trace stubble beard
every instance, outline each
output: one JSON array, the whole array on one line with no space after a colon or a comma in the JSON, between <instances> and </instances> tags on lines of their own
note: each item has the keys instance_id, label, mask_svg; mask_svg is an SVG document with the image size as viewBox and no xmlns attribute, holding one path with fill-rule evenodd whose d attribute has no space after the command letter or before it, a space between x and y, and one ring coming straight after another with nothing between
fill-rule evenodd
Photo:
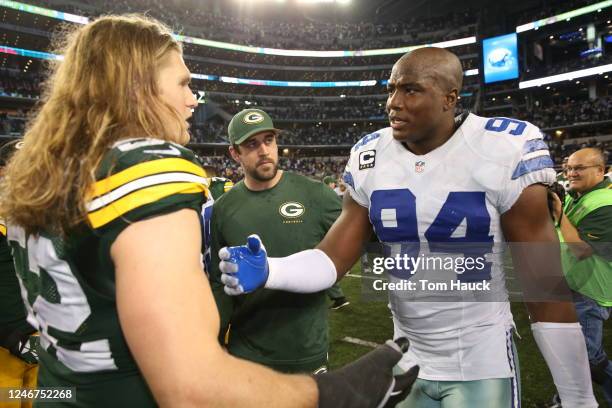
<instances>
[{"instance_id":1,"label":"stubble beard","mask_svg":"<svg viewBox=\"0 0 612 408\"><path fill-rule=\"evenodd\" d=\"M261 171L258 166L253 169L249 169L248 172L249 176L255 180L261 182L266 182L272 179L277 175L278 169L278 163L274 163L272 171L268 172Z\"/></svg>"}]
</instances>

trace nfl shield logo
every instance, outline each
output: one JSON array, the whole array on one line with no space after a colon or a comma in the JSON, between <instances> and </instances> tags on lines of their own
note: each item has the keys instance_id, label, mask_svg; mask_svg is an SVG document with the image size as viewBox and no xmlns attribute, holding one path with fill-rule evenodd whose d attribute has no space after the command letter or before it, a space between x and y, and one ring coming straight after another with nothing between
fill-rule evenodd
<instances>
[{"instance_id":1,"label":"nfl shield logo","mask_svg":"<svg viewBox=\"0 0 612 408\"><path fill-rule=\"evenodd\" d=\"M423 161L419 161L415 163L415 172L420 173L422 173L424 170L425 162Z\"/></svg>"}]
</instances>

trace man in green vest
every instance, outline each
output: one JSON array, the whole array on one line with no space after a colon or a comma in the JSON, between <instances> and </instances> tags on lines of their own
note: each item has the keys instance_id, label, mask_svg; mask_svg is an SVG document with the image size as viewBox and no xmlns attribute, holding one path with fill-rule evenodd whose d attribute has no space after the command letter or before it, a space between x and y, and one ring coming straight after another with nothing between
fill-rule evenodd
<instances>
[{"instance_id":1,"label":"man in green vest","mask_svg":"<svg viewBox=\"0 0 612 408\"><path fill-rule=\"evenodd\" d=\"M560 240L566 243L562 251L564 269L569 286L573 289L577 314L586 340L593 381L601 385L608 404L612 405L612 365L602 346L604 321L608 319L612 310L612 183L605 176L605 162L603 152L595 148L584 148L576 152L569 157L566 169L570 190L562 210L560 201L556 200L554 216L558 226Z\"/></svg>"}]
</instances>

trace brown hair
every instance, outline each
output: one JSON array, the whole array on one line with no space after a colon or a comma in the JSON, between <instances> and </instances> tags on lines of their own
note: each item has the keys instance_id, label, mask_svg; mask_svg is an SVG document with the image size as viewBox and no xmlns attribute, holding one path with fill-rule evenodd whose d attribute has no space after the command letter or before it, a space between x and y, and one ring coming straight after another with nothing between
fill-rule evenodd
<instances>
[{"instance_id":1,"label":"brown hair","mask_svg":"<svg viewBox=\"0 0 612 408\"><path fill-rule=\"evenodd\" d=\"M169 28L154 19L139 15L103 16L93 22L61 34L58 50L65 57L51 66L51 73L45 84L40 108L28 124L24 137L24 145L9 162L0 185L0 215L10 222L21 226L29 233L38 233L44 230L62 234L86 220L88 192L95 181L95 172L107 150L120 139L132 137L149 137L172 140L177 128L186 133L185 124L174 109L160 99L156 79L160 63L170 50L182 52L181 46L173 37Z\"/></svg>"}]
</instances>

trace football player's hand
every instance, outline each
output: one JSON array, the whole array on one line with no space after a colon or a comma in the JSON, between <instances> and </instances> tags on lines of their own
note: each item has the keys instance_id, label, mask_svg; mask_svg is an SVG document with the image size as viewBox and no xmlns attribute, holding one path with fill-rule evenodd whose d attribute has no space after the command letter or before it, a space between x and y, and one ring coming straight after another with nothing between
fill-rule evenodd
<instances>
[{"instance_id":1,"label":"football player's hand","mask_svg":"<svg viewBox=\"0 0 612 408\"><path fill-rule=\"evenodd\" d=\"M552 205L553 209L553 217L556 223L558 224L563 211L563 206L559 197L556 193L553 193L552 196L553 201Z\"/></svg>"},{"instance_id":2,"label":"football player's hand","mask_svg":"<svg viewBox=\"0 0 612 408\"><path fill-rule=\"evenodd\" d=\"M407 397L418 375L419 367L417 365L404 374L398 375L393 375L393 369L408 349L409 343L406 338L400 338L394 341L389 340L383 345L350 364L334 371L315 376L319 391L319 408L391 408Z\"/></svg>"},{"instance_id":3,"label":"football player's hand","mask_svg":"<svg viewBox=\"0 0 612 408\"><path fill-rule=\"evenodd\" d=\"M219 256L221 260L219 266L222 273L221 280L224 285L224 291L229 295L233 296L251 292L265 285L269 274L269 270L266 251L260 238L256 234L248 236L246 245L222 248L219 252Z\"/></svg>"}]
</instances>

